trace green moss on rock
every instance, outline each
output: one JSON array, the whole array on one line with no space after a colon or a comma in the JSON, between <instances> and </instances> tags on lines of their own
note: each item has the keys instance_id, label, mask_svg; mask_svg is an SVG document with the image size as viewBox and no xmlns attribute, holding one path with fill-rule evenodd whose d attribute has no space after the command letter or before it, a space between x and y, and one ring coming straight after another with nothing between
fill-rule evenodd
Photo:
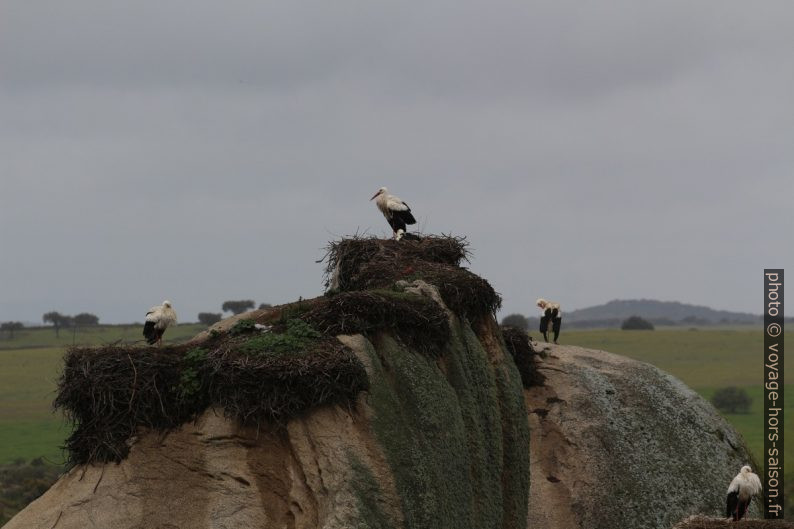
<instances>
[{"instance_id":1,"label":"green moss on rock","mask_svg":"<svg viewBox=\"0 0 794 529\"><path fill-rule=\"evenodd\" d=\"M408 349L387 335L376 337L375 348L366 349L372 366L369 404L373 411L372 427L392 471L404 514L406 527L413 529L497 529L525 527L529 480L528 427L520 375L510 360L493 364L477 337L468 325L454 324L451 338L443 357L443 370L435 361Z\"/></svg>"},{"instance_id":2,"label":"green moss on rock","mask_svg":"<svg viewBox=\"0 0 794 529\"><path fill-rule=\"evenodd\" d=\"M368 467L353 453L349 451L348 456L353 473L352 486L356 499L359 515L359 519L356 525L356 529L394 529L395 525L387 513L383 510L381 502L383 493L375 477Z\"/></svg>"}]
</instances>

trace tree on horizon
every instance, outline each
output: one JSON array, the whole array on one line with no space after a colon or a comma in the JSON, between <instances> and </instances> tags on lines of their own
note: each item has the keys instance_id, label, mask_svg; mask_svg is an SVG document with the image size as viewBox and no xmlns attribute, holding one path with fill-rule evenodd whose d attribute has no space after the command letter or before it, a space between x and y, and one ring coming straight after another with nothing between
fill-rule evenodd
<instances>
[{"instance_id":1,"label":"tree on horizon","mask_svg":"<svg viewBox=\"0 0 794 529\"><path fill-rule=\"evenodd\" d=\"M231 312L236 315L252 309L255 307L255 302L252 300L231 300L223 302L222 309L225 312Z\"/></svg>"}]
</instances>

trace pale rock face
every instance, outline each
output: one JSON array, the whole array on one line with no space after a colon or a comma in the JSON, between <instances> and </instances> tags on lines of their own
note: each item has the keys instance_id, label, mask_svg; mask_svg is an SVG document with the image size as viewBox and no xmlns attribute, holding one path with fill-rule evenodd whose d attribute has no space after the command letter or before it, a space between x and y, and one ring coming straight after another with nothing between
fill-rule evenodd
<instances>
[{"instance_id":1,"label":"pale rock face","mask_svg":"<svg viewBox=\"0 0 794 529\"><path fill-rule=\"evenodd\" d=\"M668 529L681 519L693 514L720 515L724 511L725 488L739 468L749 461L749 454L735 430L721 418L711 405L678 380L650 365L609 353L568 346L549 345L540 371L546 376L545 386L524 391L530 418L530 466L532 475L528 527L549 529L592 528ZM750 515L759 516L756 505Z\"/></svg>"},{"instance_id":2,"label":"pale rock face","mask_svg":"<svg viewBox=\"0 0 794 529\"><path fill-rule=\"evenodd\" d=\"M56 527L60 529L158 529L191 528L234 529L247 527L344 529L351 526L359 517L357 499L353 490L354 479L349 461L351 453L372 468L386 469L375 446L347 411L336 407L322 407L303 419L291 421L285 430L268 432L242 428L209 410L196 422L166 436L151 433L142 435L133 446L128 458L121 463L75 468L6 525L7 529L31 529ZM395 520L399 520L399 503L394 492L389 493L389 476L380 476L380 493Z\"/></svg>"}]
</instances>

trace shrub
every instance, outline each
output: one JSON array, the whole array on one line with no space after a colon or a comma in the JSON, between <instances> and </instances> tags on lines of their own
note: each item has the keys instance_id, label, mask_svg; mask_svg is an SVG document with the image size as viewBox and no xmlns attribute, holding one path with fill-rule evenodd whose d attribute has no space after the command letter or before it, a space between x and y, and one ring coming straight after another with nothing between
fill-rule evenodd
<instances>
[{"instance_id":1,"label":"shrub","mask_svg":"<svg viewBox=\"0 0 794 529\"><path fill-rule=\"evenodd\" d=\"M749 413L750 406L752 402L752 399L745 390L737 387L732 386L718 389L711 399L712 404L719 410L724 413Z\"/></svg>"},{"instance_id":2,"label":"shrub","mask_svg":"<svg viewBox=\"0 0 794 529\"><path fill-rule=\"evenodd\" d=\"M19 511L46 491L58 478L65 468L46 463L39 457L27 463L19 459L12 463L0 466L0 526L5 524Z\"/></svg>"},{"instance_id":3,"label":"shrub","mask_svg":"<svg viewBox=\"0 0 794 529\"><path fill-rule=\"evenodd\" d=\"M242 319L237 322L230 330L230 335L237 335L249 333L253 332L255 329L255 321L250 319Z\"/></svg>"},{"instance_id":4,"label":"shrub","mask_svg":"<svg viewBox=\"0 0 794 529\"><path fill-rule=\"evenodd\" d=\"M198 314L198 321L205 325L210 326L218 322L222 319L222 314L217 313L202 312Z\"/></svg>"},{"instance_id":5,"label":"shrub","mask_svg":"<svg viewBox=\"0 0 794 529\"><path fill-rule=\"evenodd\" d=\"M231 300L225 301L222 305L222 310L226 312L231 312L236 315L236 314L240 314L255 307L255 304L253 300Z\"/></svg>"},{"instance_id":6,"label":"shrub","mask_svg":"<svg viewBox=\"0 0 794 529\"><path fill-rule=\"evenodd\" d=\"M654 330L654 327L652 323L638 316L632 316L623 321L621 328L623 330Z\"/></svg>"},{"instance_id":7,"label":"shrub","mask_svg":"<svg viewBox=\"0 0 794 529\"><path fill-rule=\"evenodd\" d=\"M507 316L502 319L501 325L505 327L512 327L521 330L529 330L529 322L526 316L517 313L515 314L511 314Z\"/></svg>"},{"instance_id":8,"label":"shrub","mask_svg":"<svg viewBox=\"0 0 794 529\"><path fill-rule=\"evenodd\" d=\"M99 324L99 319L96 315L89 313L81 313L74 316L73 320L76 325L81 326L95 326Z\"/></svg>"}]
</instances>

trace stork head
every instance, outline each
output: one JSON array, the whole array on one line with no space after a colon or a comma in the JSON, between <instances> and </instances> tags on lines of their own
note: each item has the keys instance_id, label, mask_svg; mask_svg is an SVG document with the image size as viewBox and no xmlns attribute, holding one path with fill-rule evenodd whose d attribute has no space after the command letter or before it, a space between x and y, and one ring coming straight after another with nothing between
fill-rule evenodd
<instances>
[{"instance_id":1,"label":"stork head","mask_svg":"<svg viewBox=\"0 0 794 529\"><path fill-rule=\"evenodd\" d=\"M751 467L746 465L741 468L740 472L743 474L751 473L752 471Z\"/></svg>"},{"instance_id":2,"label":"stork head","mask_svg":"<svg viewBox=\"0 0 794 529\"><path fill-rule=\"evenodd\" d=\"M546 300L542 298L538 298L536 302L536 305L541 308L543 308L546 306L547 302Z\"/></svg>"},{"instance_id":3,"label":"stork head","mask_svg":"<svg viewBox=\"0 0 794 529\"><path fill-rule=\"evenodd\" d=\"M165 300L162 304L163 306L167 308L171 308L172 306L171 302L169 300Z\"/></svg>"},{"instance_id":4,"label":"stork head","mask_svg":"<svg viewBox=\"0 0 794 529\"><path fill-rule=\"evenodd\" d=\"M388 192L388 189L385 187L381 187L372 197L370 200L372 200L379 196Z\"/></svg>"}]
</instances>

